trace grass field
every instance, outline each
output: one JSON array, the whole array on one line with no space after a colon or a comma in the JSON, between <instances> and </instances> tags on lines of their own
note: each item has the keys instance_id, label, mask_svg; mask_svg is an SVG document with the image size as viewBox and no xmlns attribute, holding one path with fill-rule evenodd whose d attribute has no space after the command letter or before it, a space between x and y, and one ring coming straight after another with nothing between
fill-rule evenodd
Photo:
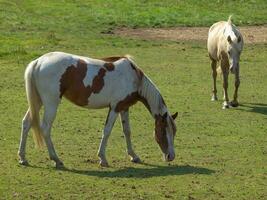
<instances>
[{"instance_id":1,"label":"grass field","mask_svg":"<svg viewBox=\"0 0 267 200\"><path fill-rule=\"evenodd\" d=\"M240 107L222 111L222 82L218 80L219 102L210 102L211 88L211 74L205 42L192 42L150 41L139 39L123 38L107 33L118 26L135 27L204 26L208 26L219 20L227 19L228 15L233 14L235 23L239 25L258 25L267 23L267 4L264 0L238 1L196 1L148 1L144 0L132 1L86 1L20 1L0 1L0 136L0 199L187 199L191 200L208 199L266 199L267 193L267 78L267 68L266 64L267 44L255 44L245 45L240 64L241 68ZM29 137L27 145L27 156L31 166L25 167L18 164L17 153L20 135L21 120L27 108L23 76L26 65L35 58L49 51L63 51L93 57L103 57L109 55L131 54L135 57L135 61L159 88L170 110L179 112L177 123L178 131L175 139L176 159L170 163L165 163L162 159L162 154L153 137L154 122L142 104L132 107L130 111L134 147L144 164L134 164L130 162L125 150L125 143L118 119L109 140L107 150L107 156L111 168L100 168L98 164L97 151L108 110L86 110L75 106L64 100L59 108L57 118L53 126L52 135L57 153L66 165L66 170L56 170L49 158L46 150L38 150L34 148L33 139ZM231 81L230 90L232 96L233 86ZM253 12L253 17L247 14Z\"/></svg>"}]
</instances>

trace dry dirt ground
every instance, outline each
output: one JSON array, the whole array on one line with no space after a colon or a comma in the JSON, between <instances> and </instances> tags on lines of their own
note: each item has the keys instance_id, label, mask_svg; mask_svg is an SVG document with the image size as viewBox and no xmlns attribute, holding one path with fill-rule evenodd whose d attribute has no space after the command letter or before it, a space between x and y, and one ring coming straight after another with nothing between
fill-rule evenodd
<instances>
[{"instance_id":1,"label":"dry dirt ground","mask_svg":"<svg viewBox=\"0 0 267 200\"><path fill-rule=\"evenodd\" d=\"M115 30L114 33L123 37L128 37L144 39L153 40L160 40L183 41L206 41L208 33L208 27L176 27L174 28L140 28L136 29L122 28ZM267 43L267 24L262 26L249 26L239 27L240 30L244 38L245 43Z\"/></svg>"}]
</instances>

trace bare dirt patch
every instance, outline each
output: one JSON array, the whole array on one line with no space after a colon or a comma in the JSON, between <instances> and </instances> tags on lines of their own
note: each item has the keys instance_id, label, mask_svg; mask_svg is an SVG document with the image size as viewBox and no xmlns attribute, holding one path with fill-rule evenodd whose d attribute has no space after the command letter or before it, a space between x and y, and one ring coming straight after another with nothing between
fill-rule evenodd
<instances>
[{"instance_id":1,"label":"bare dirt patch","mask_svg":"<svg viewBox=\"0 0 267 200\"><path fill-rule=\"evenodd\" d=\"M160 40L183 41L206 41L208 33L209 27L176 27L174 28L140 28L136 29L122 28L115 30L114 33L123 37L128 37L144 39L153 40ZM253 26L239 27L240 30L244 38L245 43L267 43L267 25L262 26Z\"/></svg>"}]
</instances>

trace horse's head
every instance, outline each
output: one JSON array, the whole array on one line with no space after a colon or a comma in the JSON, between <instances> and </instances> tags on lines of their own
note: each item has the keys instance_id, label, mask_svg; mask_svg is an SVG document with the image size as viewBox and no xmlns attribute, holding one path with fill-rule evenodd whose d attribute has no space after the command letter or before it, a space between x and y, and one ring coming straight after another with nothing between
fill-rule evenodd
<instances>
[{"instance_id":1,"label":"horse's head","mask_svg":"<svg viewBox=\"0 0 267 200\"><path fill-rule=\"evenodd\" d=\"M236 34L228 35L227 38L227 54L229 61L229 68L232 74L233 72L234 74L239 72L239 65L240 55L243 48L243 39L241 35L241 34L237 33L240 35L236 36Z\"/></svg>"},{"instance_id":2,"label":"horse's head","mask_svg":"<svg viewBox=\"0 0 267 200\"><path fill-rule=\"evenodd\" d=\"M174 120L177 116L178 112L171 116L172 115L170 115L166 112L162 117L160 114L155 116L155 138L161 149L164 155L166 161L170 161L174 160L175 156L174 147L174 137L176 133L176 126Z\"/></svg>"},{"instance_id":3,"label":"horse's head","mask_svg":"<svg viewBox=\"0 0 267 200\"><path fill-rule=\"evenodd\" d=\"M231 73L238 74L239 72L239 65L240 55L242 51L243 47L243 38L241 34L237 28L232 22L231 17L233 16L229 16L228 20L223 33L225 37L224 38L226 39L224 44L226 44L226 51L225 53L227 54L229 62L229 68L231 72Z\"/></svg>"}]
</instances>

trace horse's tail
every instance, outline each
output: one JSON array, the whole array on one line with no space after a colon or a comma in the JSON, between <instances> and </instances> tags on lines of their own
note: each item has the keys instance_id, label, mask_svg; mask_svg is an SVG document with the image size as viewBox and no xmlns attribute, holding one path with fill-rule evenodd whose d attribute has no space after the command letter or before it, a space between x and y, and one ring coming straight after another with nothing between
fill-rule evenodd
<instances>
[{"instance_id":1,"label":"horse's tail","mask_svg":"<svg viewBox=\"0 0 267 200\"><path fill-rule=\"evenodd\" d=\"M34 71L37 64L38 60L36 59L29 64L25 72L25 77L26 93L29 106L30 115L31 119L33 133L34 143L35 141L35 146L40 148L44 146L44 140L43 135L41 131L40 125L39 112L41 104L41 100L37 90L36 88L34 76Z\"/></svg>"}]
</instances>

